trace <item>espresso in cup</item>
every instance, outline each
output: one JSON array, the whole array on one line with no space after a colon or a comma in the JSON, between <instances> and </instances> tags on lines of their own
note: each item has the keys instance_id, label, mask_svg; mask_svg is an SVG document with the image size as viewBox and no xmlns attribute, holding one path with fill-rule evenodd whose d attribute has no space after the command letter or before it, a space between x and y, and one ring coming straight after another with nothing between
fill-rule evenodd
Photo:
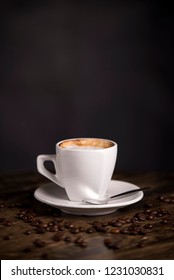
<instances>
[{"instance_id":1,"label":"espresso in cup","mask_svg":"<svg viewBox=\"0 0 174 280\"><path fill-rule=\"evenodd\" d=\"M62 141L59 145L61 148L74 149L86 149L90 150L97 149L103 149L111 147L114 145L112 142L106 140L102 140L93 138L91 139L81 138L83 139L75 139Z\"/></svg>"},{"instance_id":2,"label":"espresso in cup","mask_svg":"<svg viewBox=\"0 0 174 280\"><path fill-rule=\"evenodd\" d=\"M39 155L37 158L37 168L40 173L48 178L56 184L65 189L65 190L70 201L82 201L88 199L102 199L105 195L114 170L115 165L117 156L117 144L113 141L104 139L92 138L77 138L73 139L69 139L61 141L56 144L56 153L53 155ZM44 161L52 161L54 165L55 169L55 175L45 168Z\"/></svg>"}]
</instances>

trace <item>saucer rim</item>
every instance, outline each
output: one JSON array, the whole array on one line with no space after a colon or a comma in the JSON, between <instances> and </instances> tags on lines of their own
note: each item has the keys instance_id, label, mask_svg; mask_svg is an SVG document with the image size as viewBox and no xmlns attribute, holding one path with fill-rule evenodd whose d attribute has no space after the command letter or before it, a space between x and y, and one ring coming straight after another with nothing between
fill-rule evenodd
<instances>
[{"instance_id":1,"label":"saucer rim","mask_svg":"<svg viewBox=\"0 0 174 280\"><path fill-rule=\"evenodd\" d=\"M45 199L38 194L41 190L47 188L51 185L56 187L57 188L56 184L52 182L50 182L42 185L36 189L34 193L34 197L39 201L48 205L61 209L76 209L81 210L79 209L86 210L98 210L114 208L120 208L128 206L135 203L139 201L143 198L145 192L141 191L136 194L132 194L127 197L128 198L133 198L127 200L123 202L123 201L118 202L118 198L114 199L108 203L106 204L98 205L86 204L82 202L77 202L68 200L64 200L61 202L59 198L57 198L57 202ZM139 189L141 188L136 185L125 181L119 180L111 180L110 184L111 183L115 183L126 184L131 185L131 188L135 189ZM58 187L61 188L59 185Z\"/></svg>"}]
</instances>

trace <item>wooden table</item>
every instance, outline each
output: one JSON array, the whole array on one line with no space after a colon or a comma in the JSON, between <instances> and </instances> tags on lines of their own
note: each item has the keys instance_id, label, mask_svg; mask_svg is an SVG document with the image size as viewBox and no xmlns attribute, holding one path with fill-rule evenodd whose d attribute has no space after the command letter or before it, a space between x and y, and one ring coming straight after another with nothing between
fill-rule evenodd
<instances>
[{"instance_id":1,"label":"wooden table","mask_svg":"<svg viewBox=\"0 0 174 280\"><path fill-rule=\"evenodd\" d=\"M115 259L119 260L128 259L174 259L174 173L119 173L114 175L112 179L121 180L133 183L141 187L147 186L151 188L145 192L144 198L140 201L130 206L121 209L111 214L100 216L79 216L64 214L59 210L46 205L36 200L33 195L34 191L41 185L50 182L36 172L18 172L20 173L1 174L0 179L0 251L1 259L12 259L16 260L29 259L57 259L61 260L70 259L105 259L110 260Z\"/></svg>"}]
</instances>

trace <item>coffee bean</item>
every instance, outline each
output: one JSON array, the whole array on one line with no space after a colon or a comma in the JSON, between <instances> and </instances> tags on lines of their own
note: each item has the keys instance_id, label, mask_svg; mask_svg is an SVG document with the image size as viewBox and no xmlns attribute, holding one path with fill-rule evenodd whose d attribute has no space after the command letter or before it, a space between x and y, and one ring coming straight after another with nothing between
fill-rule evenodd
<instances>
[{"instance_id":1,"label":"coffee bean","mask_svg":"<svg viewBox=\"0 0 174 280\"><path fill-rule=\"evenodd\" d=\"M145 218L148 220L154 220L154 215L150 214Z\"/></svg>"},{"instance_id":2,"label":"coffee bean","mask_svg":"<svg viewBox=\"0 0 174 280\"><path fill-rule=\"evenodd\" d=\"M58 227L59 231L64 231L65 229L65 227L64 226L60 226Z\"/></svg>"},{"instance_id":3,"label":"coffee bean","mask_svg":"<svg viewBox=\"0 0 174 280\"><path fill-rule=\"evenodd\" d=\"M12 224L12 222L7 220L5 220L3 224L5 226L11 226Z\"/></svg>"},{"instance_id":4,"label":"coffee bean","mask_svg":"<svg viewBox=\"0 0 174 280\"><path fill-rule=\"evenodd\" d=\"M168 222L169 221L165 219L160 222L163 224L167 224Z\"/></svg>"},{"instance_id":5,"label":"coffee bean","mask_svg":"<svg viewBox=\"0 0 174 280\"><path fill-rule=\"evenodd\" d=\"M120 229L118 228L114 228L112 229L108 232L115 234L120 233Z\"/></svg>"},{"instance_id":6,"label":"coffee bean","mask_svg":"<svg viewBox=\"0 0 174 280\"><path fill-rule=\"evenodd\" d=\"M40 247L40 248L45 246L46 244L46 242L42 240L38 239L35 239L33 242L36 247Z\"/></svg>"},{"instance_id":7,"label":"coffee bean","mask_svg":"<svg viewBox=\"0 0 174 280\"><path fill-rule=\"evenodd\" d=\"M73 241L72 240L71 236L65 236L64 239L64 241L69 242Z\"/></svg>"},{"instance_id":8,"label":"coffee bean","mask_svg":"<svg viewBox=\"0 0 174 280\"><path fill-rule=\"evenodd\" d=\"M122 247L121 243L117 242L113 242L112 248L115 249L120 249Z\"/></svg>"},{"instance_id":9,"label":"coffee bean","mask_svg":"<svg viewBox=\"0 0 174 280\"><path fill-rule=\"evenodd\" d=\"M139 232L138 233L138 234L143 235L147 234L147 233L146 229L142 228L141 228Z\"/></svg>"},{"instance_id":10,"label":"coffee bean","mask_svg":"<svg viewBox=\"0 0 174 280\"><path fill-rule=\"evenodd\" d=\"M137 247L140 248L144 248L145 247L145 243L143 242L139 242L141 243L138 243Z\"/></svg>"},{"instance_id":11,"label":"coffee bean","mask_svg":"<svg viewBox=\"0 0 174 280\"><path fill-rule=\"evenodd\" d=\"M83 247L87 247L87 245L88 245L86 241L84 241L78 244L80 245L78 246Z\"/></svg>"},{"instance_id":12,"label":"coffee bean","mask_svg":"<svg viewBox=\"0 0 174 280\"><path fill-rule=\"evenodd\" d=\"M152 203L149 203L145 204L145 208L146 207L150 208L154 206L153 205Z\"/></svg>"},{"instance_id":13,"label":"coffee bean","mask_svg":"<svg viewBox=\"0 0 174 280\"><path fill-rule=\"evenodd\" d=\"M171 202L169 198L165 198L163 201L166 203L170 203Z\"/></svg>"},{"instance_id":14,"label":"coffee bean","mask_svg":"<svg viewBox=\"0 0 174 280\"><path fill-rule=\"evenodd\" d=\"M53 238L54 241L61 241L63 237L63 234L62 233L58 233L54 235Z\"/></svg>"},{"instance_id":15,"label":"coffee bean","mask_svg":"<svg viewBox=\"0 0 174 280\"><path fill-rule=\"evenodd\" d=\"M74 227L69 231L73 234L76 234L80 232L79 228L75 227Z\"/></svg>"},{"instance_id":16,"label":"coffee bean","mask_svg":"<svg viewBox=\"0 0 174 280\"><path fill-rule=\"evenodd\" d=\"M147 224L143 226L145 227L144 228L148 229L152 229L153 225L151 224Z\"/></svg>"},{"instance_id":17,"label":"coffee bean","mask_svg":"<svg viewBox=\"0 0 174 280\"><path fill-rule=\"evenodd\" d=\"M117 222L117 219L113 219L109 221L108 224L112 226L114 224Z\"/></svg>"},{"instance_id":18,"label":"coffee bean","mask_svg":"<svg viewBox=\"0 0 174 280\"><path fill-rule=\"evenodd\" d=\"M111 238L106 238L105 240L104 238L104 243L107 247L111 248L113 246L113 242Z\"/></svg>"},{"instance_id":19,"label":"coffee bean","mask_svg":"<svg viewBox=\"0 0 174 280\"><path fill-rule=\"evenodd\" d=\"M39 222L35 220L34 219L31 223L31 226L38 226L39 224Z\"/></svg>"},{"instance_id":20,"label":"coffee bean","mask_svg":"<svg viewBox=\"0 0 174 280\"><path fill-rule=\"evenodd\" d=\"M137 217L139 221L145 221L146 219L146 215L143 213L137 213L135 217Z\"/></svg>"},{"instance_id":21,"label":"coffee bean","mask_svg":"<svg viewBox=\"0 0 174 280\"><path fill-rule=\"evenodd\" d=\"M102 223L103 228L104 227L108 226L108 222L103 222L105 223Z\"/></svg>"},{"instance_id":22,"label":"coffee bean","mask_svg":"<svg viewBox=\"0 0 174 280\"><path fill-rule=\"evenodd\" d=\"M121 227L122 225L122 223L117 221L111 225L114 227Z\"/></svg>"},{"instance_id":23,"label":"coffee bean","mask_svg":"<svg viewBox=\"0 0 174 280\"><path fill-rule=\"evenodd\" d=\"M85 228L80 226L79 229L80 232L84 232L85 230Z\"/></svg>"},{"instance_id":24,"label":"coffee bean","mask_svg":"<svg viewBox=\"0 0 174 280\"><path fill-rule=\"evenodd\" d=\"M74 242L75 243L79 244L80 243L84 241L84 238L83 237L79 237L75 239Z\"/></svg>"},{"instance_id":25,"label":"coffee bean","mask_svg":"<svg viewBox=\"0 0 174 280\"><path fill-rule=\"evenodd\" d=\"M143 211L145 212L143 213L147 214L151 213L151 210L149 209L147 209Z\"/></svg>"},{"instance_id":26,"label":"coffee bean","mask_svg":"<svg viewBox=\"0 0 174 280\"><path fill-rule=\"evenodd\" d=\"M5 237L4 235L4 240L11 240L12 238L12 236L10 235L6 235Z\"/></svg>"},{"instance_id":27,"label":"coffee bean","mask_svg":"<svg viewBox=\"0 0 174 280\"><path fill-rule=\"evenodd\" d=\"M33 234L32 233L32 231L30 230L26 230L24 233L24 234L29 235Z\"/></svg>"},{"instance_id":28,"label":"coffee bean","mask_svg":"<svg viewBox=\"0 0 174 280\"><path fill-rule=\"evenodd\" d=\"M59 231L59 229L58 225L54 225L50 227L50 232L54 232Z\"/></svg>"},{"instance_id":29,"label":"coffee bean","mask_svg":"<svg viewBox=\"0 0 174 280\"><path fill-rule=\"evenodd\" d=\"M46 232L46 228L41 226L39 226L36 228L36 232L40 234L42 234Z\"/></svg>"},{"instance_id":30,"label":"coffee bean","mask_svg":"<svg viewBox=\"0 0 174 280\"><path fill-rule=\"evenodd\" d=\"M95 231L106 233L108 230L108 228L101 226L99 226L95 228L97 230Z\"/></svg>"},{"instance_id":31,"label":"coffee bean","mask_svg":"<svg viewBox=\"0 0 174 280\"><path fill-rule=\"evenodd\" d=\"M95 229L92 227L90 227L86 229L86 233L90 234L95 232Z\"/></svg>"},{"instance_id":32,"label":"coffee bean","mask_svg":"<svg viewBox=\"0 0 174 280\"><path fill-rule=\"evenodd\" d=\"M81 247L86 247L87 246L87 242L85 241L83 237L79 237L75 239L74 242L75 243Z\"/></svg>"},{"instance_id":33,"label":"coffee bean","mask_svg":"<svg viewBox=\"0 0 174 280\"><path fill-rule=\"evenodd\" d=\"M133 217L131 220L132 223L136 223L138 220L138 218L137 217Z\"/></svg>"},{"instance_id":34,"label":"coffee bean","mask_svg":"<svg viewBox=\"0 0 174 280\"><path fill-rule=\"evenodd\" d=\"M73 229L75 227L74 224L73 224L69 222L68 222L64 224L65 228L69 229Z\"/></svg>"},{"instance_id":35,"label":"coffee bean","mask_svg":"<svg viewBox=\"0 0 174 280\"><path fill-rule=\"evenodd\" d=\"M128 234L129 233L128 229L124 228L120 230L120 233L124 234Z\"/></svg>"}]
</instances>

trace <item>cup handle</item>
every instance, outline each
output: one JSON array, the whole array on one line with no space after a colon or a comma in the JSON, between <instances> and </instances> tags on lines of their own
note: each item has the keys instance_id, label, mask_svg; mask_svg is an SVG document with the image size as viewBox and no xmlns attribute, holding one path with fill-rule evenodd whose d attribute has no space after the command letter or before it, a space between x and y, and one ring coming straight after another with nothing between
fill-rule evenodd
<instances>
[{"instance_id":1,"label":"cup handle","mask_svg":"<svg viewBox=\"0 0 174 280\"><path fill-rule=\"evenodd\" d=\"M37 158L37 168L39 173L40 173L55 183L62 187L58 172L57 173L56 162L56 155L39 155ZM45 168L44 163L46 161L51 161L53 162L56 173L56 174L51 173L50 171Z\"/></svg>"}]
</instances>

